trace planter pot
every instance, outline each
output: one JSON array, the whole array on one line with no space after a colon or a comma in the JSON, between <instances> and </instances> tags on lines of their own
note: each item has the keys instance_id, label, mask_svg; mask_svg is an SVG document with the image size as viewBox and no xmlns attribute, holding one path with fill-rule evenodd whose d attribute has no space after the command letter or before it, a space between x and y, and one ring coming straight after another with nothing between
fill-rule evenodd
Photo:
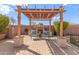
<instances>
[{"instance_id":1,"label":"planter pot","mask_svg":"<svg viewBox=\"0 0 79 59\"><path fill-rule=\"evenodd\" d=\"M6 34L0 34L0 40L5 38Z\"/></svg>"},{"instance_id":2,"label":"planter pot","mask_svg":"<svg viewBox=\"0 0 79 59\"><path fill-rule=\"evenodd\" d=\"M16 36L14 39L14 47L19 47L23 45L23 37Z\"/></svg>"},{"instance_id":3,"label":"planter pot","mask_svg":"<svg viewBox=\"0 0 79 59\"><path fill-rule=\"evenodd\" d=\"M61 47L67 47L68 41L67 43L67 38L66 37L60 38L62 37L58 37L57 42L57 44Z\"/></svg>"}]
</instances>

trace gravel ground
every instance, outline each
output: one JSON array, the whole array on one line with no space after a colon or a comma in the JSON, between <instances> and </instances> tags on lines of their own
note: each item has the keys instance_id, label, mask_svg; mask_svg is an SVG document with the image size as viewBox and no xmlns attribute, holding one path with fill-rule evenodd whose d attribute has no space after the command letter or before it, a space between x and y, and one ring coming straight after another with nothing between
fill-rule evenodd
<instances>
[{"instance_id":1,"label":"gravel ground","mask_svg":"<svg viewBox=\"0 0 79 59\"><path fill-rule=\"evenodd\" d=\"M52 54L49 48L48 47L48 46L45 40L39 40L35 41L31 39L32 38L28 36L24 36L23 42L24 44L20 47L15 48L14 45L14 43L13 39L4 40L0 42L0 54L3 55L51 55Z\"/></svg>"}]
</instances>

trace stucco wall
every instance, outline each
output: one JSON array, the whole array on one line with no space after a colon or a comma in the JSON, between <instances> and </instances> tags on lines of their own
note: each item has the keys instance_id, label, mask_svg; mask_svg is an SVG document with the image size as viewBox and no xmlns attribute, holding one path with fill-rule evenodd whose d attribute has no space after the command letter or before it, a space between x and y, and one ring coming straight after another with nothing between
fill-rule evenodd
<instances>
[{"instance_id":1,"label":"stucco wall","mask_svg":"<svg viewBox=\"0 0 79 59\"><path fill-rule=\"evenodd\" d=\"M64 34L65 35L71 33L75 34L79 34L79 25L70 25L65 29ZM16 36L18 31L17 30L17 26L11 26L9 30L8 36L12 37L15 36ZM22 26L21 27L21 34L24 34L22 35L26 34L25 31L25 29L29 29L29 26L24 25ZM52 30L54 33L53 29ZM13 27L13 28L12 29L12 27Z\"/></svg>"},{"instance_id":2,"label":"stucco wall","mask_svg":"<svg viewBox=\"0 0 79 59\"><path fill-rule=\"evenodd\" d=\"M64 34L71 34L69 33L74 34L78 34L79 36L79 25L69 25L64 32Z\"/></svg>"}]
</instances>

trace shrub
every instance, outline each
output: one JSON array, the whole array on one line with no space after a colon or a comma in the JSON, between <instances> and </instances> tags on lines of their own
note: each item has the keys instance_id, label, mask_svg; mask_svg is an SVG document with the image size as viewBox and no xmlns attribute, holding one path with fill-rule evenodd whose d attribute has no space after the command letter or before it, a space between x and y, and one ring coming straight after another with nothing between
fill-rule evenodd
<instances>
[{"instance_id":1,"label":"shrub","mask_svg":"<svg viewBox=\"0 0 79 59\"><path fill-rule=\"evenodd\" d=\"M56 21L55 20L54 25L55 32L59 32L59 23L60 22Z\"/></svg>"},{"instance_id":2,"label":"shrub","mask_svg":"<svg viewBox=\"0 0 79 59\"><path fill-rule=\"evenodd\" d=\"M55 21L54 24L54 28L56 33L59 33L60 28L59 30L60 23L59 25L60 22L59 21ZM70 22L64 21L63 22L63 31L68 27L69 23Z\"/></svg>"},{"instance_id":3,"label":"shrub","mask_svg":"<svg viewBox=\"0 0 79 59\"><path fill-rule=\"evenodd\" d=\"M64 30L68 27L69 23L70 22L64 21L63 24L63 30Z\"/></svg>"},{"instance_id":4,"label":"shrub","mask_svg":"<svg viewBox=\"0 0 79 59\"><path fill-rule=\"evenodd\" d=\"M0 14L0 33L6 32L5 31L5 30L7 27L9 23L9 17L8 17L4 15Z\"/></svg>"}]
</instances>

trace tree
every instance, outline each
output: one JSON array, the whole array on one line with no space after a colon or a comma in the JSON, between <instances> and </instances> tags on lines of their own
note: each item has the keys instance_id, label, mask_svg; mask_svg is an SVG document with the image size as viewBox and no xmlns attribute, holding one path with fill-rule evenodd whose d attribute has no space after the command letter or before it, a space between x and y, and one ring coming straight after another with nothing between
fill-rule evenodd
<instances>
[{"instance_id":1,"label":"tree","mask_svg":"<svg viewBox=\"0 0 79 59\"><path fill-rule=\"evenodd\" d=\"M9 24L9 17L4 15L0 14L0 33L6 32L5 31L6 29Z\"/></svg>"},{"instance_id":2,"label":"tree","mask_svg":"<svg viewBox=\"0 0 79 59\"><path fill-rule=\"evenodd\" d=\"M59 21L55 21L54 24L54 26L55 32L59 32Z\"/></svg>"},{"instance_id":3,"label":"tree","mask_svg":"<svg viewBox=\"0 0 79 59\"><path fill-rule=\"evenodd\" d=\"M60 28L59 30L60 22L59 21L55 21L54 24L54 28L56 33L60 33L59 32ZM68 27L69 23L70 22L64 21L63 22L63 31Z\"/></svg>"}]
</instances>

